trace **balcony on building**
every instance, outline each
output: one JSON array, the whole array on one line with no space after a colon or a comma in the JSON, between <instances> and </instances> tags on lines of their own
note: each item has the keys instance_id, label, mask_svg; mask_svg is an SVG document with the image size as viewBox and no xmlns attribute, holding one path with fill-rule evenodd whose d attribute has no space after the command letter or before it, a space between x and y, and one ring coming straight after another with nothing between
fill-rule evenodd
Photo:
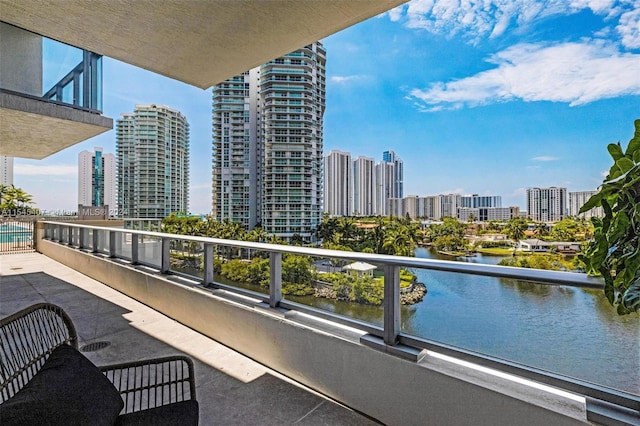
<instances>
[{"instance_id":1,"label":"balcony on building","mask_svg":"<svg viewBox=\"0 0 640 426\"><path fill-rule=\"evenodd\" d=\"M102 57L94 53L62 44L0 21L0 141L0 155L37 159L41 159L111 129L113 125L113 120L102 115Z\"/></svg>"}]
</instances>

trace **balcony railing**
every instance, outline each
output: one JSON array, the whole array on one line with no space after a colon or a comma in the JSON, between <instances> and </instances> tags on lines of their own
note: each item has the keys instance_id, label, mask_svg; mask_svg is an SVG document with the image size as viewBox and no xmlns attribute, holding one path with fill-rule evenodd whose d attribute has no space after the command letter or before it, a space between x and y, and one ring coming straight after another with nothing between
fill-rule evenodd
<instances>
[{"instance_id":1,"label":"balcony railing","mask_svg":"<svg viewBox=\"0 0 640 426\"><path fill-rule=\"evenodd\" d=\"M427 350L555 387L585 397L588 419L602 424L640 424L640 396L521 364L401 332L400 285L400 268L414 268L531 281L552 286L558 285L582 288L602 289L602 281L583 274L518 268L418 258L361 253L190 236L114 228L104 228L75 224L46 221L44 225L44 238L67 246L153 268L164 274L182 275L201 282L206 287L220 288L259 300L270 307L301 312L367 332L361 339L361 343L390 354L414 361L422 359ZM380 325L337 314L284 299L282 291L282 257L286 253L325 259L335 259L366 262L380 265L384 272L383 320ZM217 247L226 247L241 251L268 253L270 270L268 294L244 289L214 281L214 255ZM172 269L170 260L172 243L177 240L199 246L202 253L203 263L202 276L188 275ZM143 240L156 242L153 250L141 250Z\"/></svg>"}]
</instances>

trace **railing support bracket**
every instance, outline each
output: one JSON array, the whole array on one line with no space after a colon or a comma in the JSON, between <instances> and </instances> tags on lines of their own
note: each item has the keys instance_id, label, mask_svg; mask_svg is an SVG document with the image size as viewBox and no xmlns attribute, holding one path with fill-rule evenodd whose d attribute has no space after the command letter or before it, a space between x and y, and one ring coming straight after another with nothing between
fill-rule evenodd
<instances>
[{"instance_id":1,"label":"railing support bracket","mask_svg":"<svg viewBox=\"0 0 640 426\"><path fill-rule=\"evenodd\" d=\"M397 357L414 362L420 362L427 354L426 350L416 348L402 344L390 345L385 344L382 338L370 334L366 334L360 337L360 342L364 345Z\"/></svg>"}]
</instances>

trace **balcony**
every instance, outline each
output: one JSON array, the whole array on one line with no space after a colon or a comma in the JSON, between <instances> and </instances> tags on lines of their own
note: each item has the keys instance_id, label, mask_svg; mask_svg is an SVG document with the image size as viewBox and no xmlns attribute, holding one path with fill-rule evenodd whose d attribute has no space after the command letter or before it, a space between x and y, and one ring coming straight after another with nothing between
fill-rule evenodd
<instances>
[{"instance_id":1,"label":"balcony","mask_svg":"<svg viewBox=\"0 0 640 426\"><path fill-rule=\"evenodd\" d=\"M108 286L128 295L161 313L313 389L386 424L572 424L594 422L605 424L637 424L639 419L640 396L594 384L419 337L403 330L398 299L400 291L398 275L401 266L479 275L516 278L545 282L550 285L599 287L602 283L582 275L386 256L153 233L115 228L101 228L65 223L43 222L39 228L37 242L38 251L105 284L103 291L111 291ZM383 321L365 321L299 303L282 294L281 260L284 253L326 258L373 262L383 269L385 278ZM251 291L214 280L213 254L224 247L240 252L261 253L269 259L272 272L267 290ZM178 243L195 247L205 266L201 272L188 274L172 266L171 259ZM18 260L16 266L4 267L2 272L23 267ZM330 424L353 424L336 420ZM186 339L176 338L176 346Z\"/></svg>"},{"instance_id":2,"label":"balcony","mask_svg":"<svg viewBox=\"0 0 640 426\"><path fill-rule=\"evenodd\" d=\"M0 85L0 155L40 159L111 129L113 125L112 119L101 115L102 103L102 77L101 56L52 41L31 32L0 22L0 44L2 49ZM72 58L70 63L61 63L61 58ZM57 74L58 69L64 69L66 74Z\"/></svg>"},{"instance_id":3,"label":"balcony","mask_svg":"<svg viewBox=\"0 0 640 426\"><path fill-rule=\"evenodd\" d=\"M78 331L80 349L92 343L94 347L107 346L99 350L82 352L98 366L158 356L184 354L195 360L197 393L200 404L200 425L221 424L322 424L375 425L373 421L348 409L233 350L185 326L135 300L41 254L29 253L0 256L0 317L4 317L34 303L49 302L63 307L70 315Z\"/></svg>"}]
</instances>

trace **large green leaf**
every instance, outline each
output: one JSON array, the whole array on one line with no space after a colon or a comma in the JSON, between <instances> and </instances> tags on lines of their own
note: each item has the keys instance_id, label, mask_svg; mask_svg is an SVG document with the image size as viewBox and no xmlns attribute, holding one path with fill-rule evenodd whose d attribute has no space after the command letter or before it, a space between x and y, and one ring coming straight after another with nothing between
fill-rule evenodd
<instances>
[{"instance_id":1,"label":"large green leaf","mask_svg":"<svg viewBox=\"0 0 640 426\"><path fill-rule=\"evenodd\" d=\"M622 298L622 303L627 310L632 311L640 311L640 278L636 278L629 288L623 293Z\"/></svg>"},{"instance_id":2,"label":"large green leaf","mask_svg":"<svg viewBox=\"0 0 640 426\"><path fill-rule=\"evenodd\" d=\"M640 152L640 119L634 121L635 129L634 137L630 141L627 147L625 155L634 155L634 161L635 159L635 153Z\"/></svg>"},{"instance_id":3,"label":"large green leaf","mask_svg":"<svg viewBox=\"0 0 640 426\"><path fill-rule=\"evenodd\" d=\"M624 156L621 146L619 142L616 144L608 144L607 148L610 154L614 160L614 162L618 162L616 161Z\"/></svg>"}]
</instances>

